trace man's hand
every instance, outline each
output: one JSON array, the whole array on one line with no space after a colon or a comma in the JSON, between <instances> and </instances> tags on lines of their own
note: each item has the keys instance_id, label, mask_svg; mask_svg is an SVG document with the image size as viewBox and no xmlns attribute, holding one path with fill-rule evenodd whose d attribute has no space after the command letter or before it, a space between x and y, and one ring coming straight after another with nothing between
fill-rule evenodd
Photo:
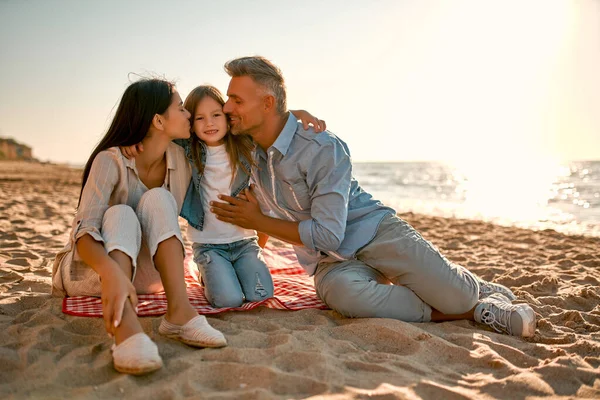
<instances>
[{"instance_id":1,"label":"man's hand","mask_svg":"<svg viewBox=\"0 0 600 400\"><path fill-rule=\"evenodd\" d=\"M126 158L130 159L134 158L143 152L143 145L140 141L140 143L134 145L128 146L119 146L119 148L121 152Z\"/></svg>"},{"instance_id":2,"label":"man's hand","mask_svg":"<svg viewBox=\"0 0 600 400\"><path fill-rule=\"evenodd\" d=\"M305 110L290 110L294 116L301 121L304 129L307 130L309 129L309 125L312 125L315 133L323 132L322 131L326 130L326 124L324 120L321 120L311 114Z\"/></svg>"},{"instance_id":3,"label":"man's hand","mask_svg":"<svg viewBox=\"0 0 600 400\"><path fill-rule=\"evenodd\" d=\"M219 195L219 198L226 203L216 202L211 202L211 211L216 215L219 220L239 226L246 229L250 229L259 230L261 220L264 216L261 211L256 198L252 192L254 185L251 185L251 188L246 188L241 195L237 198L225 195Z\"/></svg>"}]
</instances>

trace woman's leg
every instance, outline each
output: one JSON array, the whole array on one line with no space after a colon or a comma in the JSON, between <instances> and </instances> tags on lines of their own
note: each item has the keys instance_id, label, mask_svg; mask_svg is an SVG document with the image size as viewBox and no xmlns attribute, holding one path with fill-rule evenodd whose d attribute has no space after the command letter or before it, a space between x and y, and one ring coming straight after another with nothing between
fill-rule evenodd
<instances>
[{"instance_id":1,"label":"woman's leg","mask_svg":"<svg viewBox=\"0 0 600 400\"><path fill-rule=\"evenodd\" d=\"M116 261L127 278L131 280L134 276L135 266L141 243L141 231L138 219L132 208L126 205L115 205L106 211L103 218L102 229L102 234L105 241L105 248L112 259ZM126 339L135 334L143 331L132 304L129 298L125 304L122 319L120 324L115 330L115 343L119 344Z\"/></svg>"},{"instance_id":2,"label":"woman's leg","mask_svg":"<svg viewBox=\"0 0 600 400\"><path fill-rule=\"evenodd\" d=\"M167 308L166 319L173 324L182 325L198 315L188 299L184 275L184 246L178 221L177 205L171 193L162 188L155 188L146 192L140 200L136 211L141 225L142 233L147 244L154 264L160 275L168 303Z\"/></svg>"},{"instance_id":3,"label":"woman's leg","mask_svg":"<svg viewBox=\"0 0 600 400\"><path fill-rule=\"evenodd\" d=\"M177 325L182 325L198 315L196 311L191 304L187 295L187 291L185 282L183 262L183 244L174 236L163 241L158 245L157 250L154 256L154 263L161 277L167 298L167 312L165 316L168 321Z\"/></svg>"},{"instance_id":4,"label":"woman's leg","mask_svg":"<svg viewBox=\"0 0 600 400\"><path fill-rule=\"evenodd\" d=\"M128 299L124 306L122 319L120 325L115 330L115 342L118 346L122 341L135 334L143 332L142 328L132 304ZM121 251L119 250L114 250L109 253L109 256L117 262L126 276L131 280L133 271L130 257Z\"/></svg>"}]
</instances>

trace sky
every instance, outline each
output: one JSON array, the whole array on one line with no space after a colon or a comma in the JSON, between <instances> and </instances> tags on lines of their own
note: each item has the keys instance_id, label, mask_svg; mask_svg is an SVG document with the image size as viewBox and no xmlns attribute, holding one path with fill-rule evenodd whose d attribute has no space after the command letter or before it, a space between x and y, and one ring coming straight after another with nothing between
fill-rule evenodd
<instances>
[{"instance_id":1,"label":"sky","mask_svg":"<svg viewBox=\"0 0 600 400\"><path fill-rule=\"evenodd\" d=\"M229 79L222 67L225 61L244 55L263 55L281 67L287 82L289 107L306 109L326 121L329 129L348 143L354 161L441 161L463 163L534 162L552 160L600 159L600 2L595 0L413 1L390 0L218 1L118 1L0 0L0 137L11 137L32 147L37 159L82 165L107 128L122 93L136 74L157 74L176 81L182 98L197 85L209 83L226 92Z\"/></svg>"}]
</instances>

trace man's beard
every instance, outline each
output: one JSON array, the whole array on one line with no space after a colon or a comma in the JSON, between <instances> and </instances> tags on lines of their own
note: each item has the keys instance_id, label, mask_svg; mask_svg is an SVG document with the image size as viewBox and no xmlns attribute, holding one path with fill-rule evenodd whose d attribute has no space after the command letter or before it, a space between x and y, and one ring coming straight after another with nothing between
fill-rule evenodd
<instances>
[{"instance_id":1,"label":"man's beard","mask_svg":"<svg viewBox=\"0 0 600 400\"><path fill-rule=\"evenodd\" d=\"M238 122L238 124L239 125L230 127L230 132L234 135L245 135L252 136L253 132L257 131L258 126L256 125L248 127L242 127L240 126L240 122Z\"/></svg>"},{"instance_id":2,"label":"man's beard","mask_svg":"<svg viewBox=\"0 0 600 400\"><path fill-rule=\"evenodd\" d=\"M230 132L234 135L242 135L246 134L245 130L243 130L237 127L232 127L231 129L230 127Z\"/></svg>"}]
</instances>

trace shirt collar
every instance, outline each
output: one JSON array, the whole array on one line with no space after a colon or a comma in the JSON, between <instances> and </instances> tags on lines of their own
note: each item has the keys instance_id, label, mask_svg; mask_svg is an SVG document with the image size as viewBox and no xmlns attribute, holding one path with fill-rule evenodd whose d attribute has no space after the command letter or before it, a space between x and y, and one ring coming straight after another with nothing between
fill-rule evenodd
<instances>
[{"instance_id":1,"label":"shirt collar","mask_svg":"<svg viewBox=\"0 0 600 400\"><path fill-rule=\"evenodd\" d=\"M271 147L277 149L284 157L288 150L298 126L297 118L290 112L288 112L289 116L287 121L284 127Z\"/></svg>"},{"instance_id":2,"label":"shirt collar","mask_svg":"<svg viewBox=\"0 0 600 400\"><path fill-rule=\"evenodd\" d=\"M176 156L174 152L176 151L176 146L178 146L171 142L167 148L166 155L166 159L167 169L171 170L175 170L176 168Z\"/></svg>"}]
</instances>

